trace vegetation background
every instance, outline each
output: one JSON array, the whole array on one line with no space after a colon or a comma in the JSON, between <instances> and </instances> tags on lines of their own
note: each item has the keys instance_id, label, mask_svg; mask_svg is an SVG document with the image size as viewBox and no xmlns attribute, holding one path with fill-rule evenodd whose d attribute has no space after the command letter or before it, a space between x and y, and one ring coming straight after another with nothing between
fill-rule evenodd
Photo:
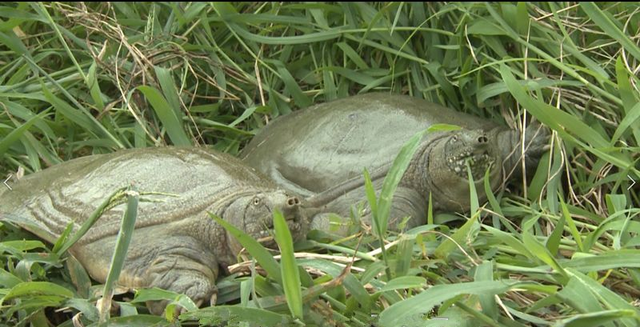
<instances>
[{"instance_id":1,"label":"vegetation background","mask_svg":"<svg viewBox=\"0 0 640 327\"><path fill-rule=\"evenodd\" d=\"M122 310L112 313L110 325L216 324L225 320L234 325L451 326L640 326L640 236L638 184L630 189L630 177L637 180L640 138L640 46L640 6L636 3L212 3L95 3L2 3L0 7L0 176L15 175L22 168L26 175L76 157L128 148L170 145L201 145L236 154L259 129L277 116L321 102L372 91L408 94L516 127L534 118L552 129L551 152L543 157L533 180L516 184L465 216L447 214L429 218L432 223L413 233L383 236L387 249L383 260L379 238L371 236L341 240L312 239L296 249L325 255L303 254L296 262L305 269L280 269L285 278L301 278L297 289L241 267L218 283L221 291L217 307L196 310L182 296L145 290L136 294L138 303L149 297L176 299L190 311L177 319L170 311L163 317L148 316L142 304L129 303L130 295L115 297ZM0 225L0 325L69 326L97 324L99 315L94 305L101 286L93 285L78 263L9 224ZM356 246L360 249L350 271L341 275ZM252 251L261 264L269 260Z\"/></svg>"}]
</instances>

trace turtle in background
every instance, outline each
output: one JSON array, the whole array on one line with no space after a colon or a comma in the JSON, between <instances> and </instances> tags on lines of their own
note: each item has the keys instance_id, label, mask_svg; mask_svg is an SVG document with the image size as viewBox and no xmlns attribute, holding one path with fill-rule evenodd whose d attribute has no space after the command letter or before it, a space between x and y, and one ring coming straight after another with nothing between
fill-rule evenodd
<instances>
[{"instance_id":1,"label":"turtle in background","mask_svg":"<svg viewBox=\"0 0 640 327\"><path fill-rule=\"evenodd\" d=\"M527 168L535 167L542 153L546 151L548 133L538 125L529 127L524 132L511 129L486 119L459 112L424 100L403 95L380 93L369 93L345 98L313 106L278 118L263 128L241 152L240 157L244 162L265 174L281 187L307 197L309 205L320 209L312 218L311 229L330 230L327 212L349 218L353 204L366 202L363 174L365 168L370 172L374 188L379 196L384 178L402 146L415 134L437 124L457 125L463 129L426 133L399 184L394 196L389 219L391 230L404 217L409 217L408 228L426 223L428 203L431 194L433 209L438 212L466 212L470 206L469 183L467 167L469 163L479 200L486 201L482 179L488 168L492 191L503 185L510 173L519 171L521 164L523 134L525 149L524 158ZM365 207L364 223L371 223L370 209ZM338 234L346 234L344 227Z\"/></svg>"}]
</instances>

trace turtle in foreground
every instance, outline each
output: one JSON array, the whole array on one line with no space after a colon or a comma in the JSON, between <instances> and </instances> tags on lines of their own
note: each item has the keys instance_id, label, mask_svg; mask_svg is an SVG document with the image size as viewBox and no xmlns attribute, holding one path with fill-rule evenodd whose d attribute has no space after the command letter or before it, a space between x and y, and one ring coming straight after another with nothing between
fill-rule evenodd
<instances>
[{"instance_id":1,"label":"turtle in foreground","mask_svg":"<svg viewBox=\"0 0 640 327\"><path fill-rule=\"evenodd\" d=\"M380 93L373 93L349 97L318 105L278 118L268 125L242 150L241 157L244 162L269 176L280 186L307 197L310 205L323 209L312 218L312 229L329 230L327 212L334 213L348 218L354 203L366 201L363 174L364 167L370 172L374 188L379 193L385 176L402 146L416 133L424 130L435 124L448 124L460 126L462 130L426 133L395 193L389 219L398 222L404 217L411 217L406 227L414 227L425 223L430 193L435 211L460 212L469 211L470 201L467 162L470 166L480 202L486 200L482 179L488 168L493 191L501 186L511 172L521 167L522 143L520 131L512 130L488 120L452 110L442 106L409 96ZM524 132L525 162L528 167L536 165L540 156L546 149L547 131L531 126ZM365 222L371 218L365 207Z\"/></svg>"},{"instance_id":2,"label":"turtle in foreground","mask_svg":"<svg viewBox=\"0 0 640 327\"><path fill-rule=\"evenodd\" d=\"M295 239L306 237L307 221L298 198L276 188L272 182L234 157L209 150L194 148L162 147L126 150L108 154L87 156L63 163L25 177L12 186L12 190L0 191L0 218L17 224L49 242L55 242L69 223L73 221L74 231L117 189L134 184L139 191L168 193L178 196L153 196L154 202L140 202L134 232L118 285L130 288L156 287L186 294L199 305L209 301L215 305L216 288L215 282L221 268L225 271L227 266L236 262L236 257L242 246L207 214L211 212L257 239L268 237L273 228L272 213L276 208L282 212ZM125 205L119 205L108 210L70 250L95 280L105 282ZM161 314L167 303L149 302L151 313ZM268 241L266 246L275 247L274 241Z\"/></svg>"}]
</instances>

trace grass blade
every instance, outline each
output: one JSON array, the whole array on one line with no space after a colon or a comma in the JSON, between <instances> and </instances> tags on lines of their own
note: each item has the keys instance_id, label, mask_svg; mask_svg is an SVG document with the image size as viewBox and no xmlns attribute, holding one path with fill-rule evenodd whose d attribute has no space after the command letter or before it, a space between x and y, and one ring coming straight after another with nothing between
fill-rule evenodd
<instances>
[{"instance_id":1,"label":"grass blade","mask_svg":"<svg viewBox=\"0 0 640 327\"><path fill-rule=\"evenodd\" d=\"M303 321L301 285L298 268L294 254L292 237L286 222L281 212L276 209L273 214L274 218L275 238L281 253L281 269L283 280L283 286L288 306L293 316Z\"/></svg>"},{"instance_id":2,"label":"grass blade","mask_svg":"<svg viewBox=\"0 0 640 327\"><path fill-rule=\"evenodd\" d=\"M631 327L636 326L640 318L640 310L629 303L624 299L615 293L593 279L582 274L572 269L567 269L567 273L573 278L574 278L580 283L583 288L587 289L593 293L607 309L614 310L627 310L633 312L633 318L621 318L620 321L623 326Z\"/></svg>"},{"instance_id":3,"label":"grass blade","mask_svg":"<svg viewBox=\"0 0 640 327\"><path fill-rule=\"evenodd\" d=\"M78 110L72 107L68 104L55 96L43 85L43 92L49 103L59 112L67 118L84 129L84 130L89 131L96 137L94 122Z\"/></svg>"},{"instance_id":4,"label":"grass blade","mask_svg":"<svg viewBox=\"0 0 640 327\"><path fill-rule=\"evenodd\" d=\"M551 234L548 238L546 242L546 247L550 254L557 257L560 244L561 240L563 236L565 223L566 223L566 216L563 210L563 215L561 215L553 230Z\"/></svg>"},{"instance_id":5,"label":"grass blade","mask_svg":"<svg viewBox=\"0 0 640 327\"><path fill-rule=\"evenodd\" d=\"M498 294L503 293L519 285L519 282L509 283L506 281L484 281L480 282L473 282L444 285L436 285L426 290L421 293L403 301L397 303L384 310L380 315L379 326L386 327L399 326L407 322L407 317L420 317L424 314L429 312L436 305L442 302L460 295L467 294Z\"/></svg>"},{"instance_id":6,"label":"grass blade","mask_svg":"<svg viewBox=\"0 0 640 327\"><path fill-rule=\"evenodd\" d=\"M91 215L70 238L66 239L62 242L57 242L52 251L60 256L66 252L71 247L89 230L108 208L109 208L120 202L124 196L124 193L127 187L123 187L118 189L115 191L101 203Z\"/></svg>"},{"instance_id":7,"label":"grass blade","mask_svg":"<svg viewBox=\"0 0 640 327\"><path fill-rule=\"evenodd\" d=\"M182 121L183 117L181 109L181 104L178 93L177 93L174 81L168 69L156 66L154 66L154 69L162 90L162 92L165 96L168 103L173 110L178 120L178 121Z\"/></svg>"},{"instance_id":8,"label":"grass blade","mask_svg":"<svg viewBox=\"0 0 640 327\"><path fill-rule=\"evenodd\" d=\"M257 308L246 308L235 306L216 306L202 309L197 311L184 313L180 317L180 321L198 320L201 325L217 326L218 325L233 325L245 323L252 326L289 326L292 322L288 316Z\"/></svg>"},{"instance_id":9,"label":"grass blade","mask_svg":"<svg viewBox=\"0 0 640 327\"><path fill-rule=\"evenodd\" d=\"M571 260L562 262L562 265L566 268L571 268L581 272L599 271L620 268L640 268L640 250L632 249L624 249L622 250L615 250L596 255L577 256Z\"/></svg>"},{"instance_id":10,"label":"grass blade","mask_svg":"<svg viewBox=\"0 0 640 327\"><path fill-rule=\"evenodd\" d=\"M523 228L522 237L524 245L528 248L530 252L543 262L544 262L554 269L556 271L564 276L568 276L567 275L564 269L558 262L552 254L548 251L546 247L541 244L530 232L531 226L536 220L532 219L528 222L526 222Z\"/></svg>"},{"instance_id":11,"label":"grass blade","mask_svg":"<svg viewBox=\"0 0 640 327\"><path fill-rule=\"evenodd\" d=\"M137 87L145 96L162 122L173 144L179 146L191 146L192 142L191 141L185 132L182 124L175 112L161 93L156 89L149 86L143 85Z\"/></svg>"},{"instance_id":12,"label":"grass blade","mask_svg":"<svg viewBox=\"0 0 640 327\"><path fill-rule=\"evenodd\" d=\"M445 240L437 247L435 251L435 255L437 258L446 259L450 254L454 253L456 249L460 246L464 245L468 243L468 238L472 235L473 231L478 229L479 225L477 219L481 213L478 210L471 218L467 220L463 226L458 229L455 233Z\"/></svg>"},{"instance_id":13,"label":"grass blade","mask_svg":"<svg viewBox=\"0 0 640 327\"><path fill-rule=\"evenodd\" d=\"M73 297L73 293L66 288L49 282L26 282L15 285L11 288L7 294L0 298L0 306L8 301L14 299L26 297L48 297L48 300L53 301L61 301Z\"/></svg>"},{"instance_id":14,"label":"grass blade","mask_svg":"<svg viewBox=\"0 0 640 327\"><path fill-rule=\"evenodd\" d=\"M394 279L401 276L406 276L409 272L409 271L413 257L413 249L415 241L417 235L413 234L401 234L399 239L399 243L397 247L394 274Z\"/></svg>"},{"instance_id":15,"label":"grass blade","mask_svg":"<svg viewBox=\"0 0 640 327\"><path fill-rule=\"evenodd\" d=\"M305 95L299 85L281 61L270 61L276 68L282 79L285 86L285 90L292 96L294 100L296 105L303 108L308 107L312 104L311 100Z\"/></svg>"},{"instance_id":16,"label":"grass blade","mask_svg":"<svg viewBox=\"0 0 640 327\"><path fill-rule=\"evenodd\" d=\"M241 230L236 227L213 214L209 213L212 219L225 228L227 232L234 236L243 247L255 258L262 268L266 271L269 276L281 285L282 285L282 275L280 265L266 249L258 242Z\"/></svg>"},{"instance_id":17,"label":"grass blade","mask_svg":"<svg viewBox=\"0 0 640 327\"><path fill-rule=\"evenodd\" d=\"M395 278L384 285L378 292L383 292L401 289L418 288L426 286L426 281L423 277L413 276L403 276Z\"/></svg>"},{"instance_id":18,"label":"grass blade","mask_svg":"<svg viewBox=\"0 0 640 327\"><path fill-rule=\"evenodd\" d=\"M105 283L99 309L100 315L100 323L106 322L109 317L110 306L113 293L114 284L118 279L123 268L130 242L133 235L138 212L139 194L134 188L129 188L124 192L127 199L126 208L121 223L120 229L116 238L115 247L109 268L109 271Z\"/></svg>"},{"instance_id":19,"label":"grass blade","mask_svg":"<svg viewBox=\"0 0 640 327\"><path fill-rule=\"evenodd\" d=\"M517 101L537 118L541 122L555 131L565 139L577 141L573 136L568 134L565 130L572 132L577 138L586 141L590 146L584 146L585 149L597 156L621 168L626 169L633 166L628 158L618 153L606 153L600 150L608 148L610 144L599 133L583 122L579 119L568 114L538 100L531 98L518 83L515 79L513 75L505 65L501 65L500 72L511 93ZM637 174L638 170L634 168L630 168Z\"/></svg>"},{"instance_id":20,"label":"grass blade","mask_svg":"<svg viewBox=\"0 0 640 327\"><path fill-rule=\"evenodd\" d=\"M84 73L77 60L62 35L58 26L50 15L46 8L45 8L43 3L39 2L40 3L33 3L32 6L35 11L48 22L48 23L53 29L58 37L66 52L69 57L77 69L79 74L82 76L83 80L87 81L86 75Z\"/></svg>"},{"instance_id":21,"label":"grass blade","mask_svg":"<svg viewBox=\"0 0 640 327\"><path fill-rule=\"evenodd\" d=\"M373 228L377 235L384 235L386 232L391 206L393 202L393 195L413 156L421 144L420 142L424 135L430 130L426 130L417 133L408 140L403 146L394 160L392 165L385 177L378 201L378 209L373 215Z\"/></svg>"},{"instance_id":22,"label":"grass blade","mask_svg":"<svg viewBox=\"0 0 640 327\"><path fill-rule=\"evenodd\" d=\"M567 302L571 306L580 312L584 313L601 311L603 309L594 295L589 289L583 287L583 286L575 277L571 277L566 285L556 294L559 298Z\"/></svg>"},{"instance_id":23,"label":"grass blade","mask_svg":"<svg viewBox=\"0 0 640 327\"><path fill-rule=\"evenodd\" d=\"M343 283L345 288L362 307L367 309L371 307L371 297L363 285L366 281L360 280L351 273L347 272L344 277ZM301 260L302 265L320 270L330 275L335 279L339 279L343 273L344 268L335 263L323 260Z\"/></svg>"},{"instance_id":24,"label":"grass blade","mask_svg":"<svg viewBox=\"0 0 640 327\"><path fill-rule=\"evenodd\" d=\"M615 25L604 12L597 7L595 3L591 2L581 2L580 5L581 9L585 11L590 18L609 36L618 41L636 60L640 60L640 47Z\"/></svg>"},{"instance_id":25,"label":"grass blade","mask_svg":"<svg viewBox=\"0 0 640 327\"><path fill-rule=\"evenodd\" d=\"M246 39L257 43L273 45L285 45L306 44L330 40L337 39L343 34L339 29L335 29L314 33L309 33L304 35L276 37L264 36L251 33L244 29L240 28L237 28L233 30L240 36Z\"/></svg>"},{"instance_id":26,"label":"grass blade","mask_svg":"<svg viewBox=\"0 0 640 327\"><path fill-rule=\"evenodd\" d=\"M96 72L97 67L97 63L94 61L91 65L88 72L87 79L87 84L90 91L91 96L97 109L101 111L105 109L105 106L103 98L106 96L101 92Z\"/></svg>"},{"instance_id":27,"label":"grass blade","mask_svg":"<svg viewBox=\"0 0 640 327\"><path fill-rule=\"evenodd\" d=\"M494 296L490 294L482 294L478 295L480 304L482 308L482 313L496 321L498 317L497 305L496 301ZM494 269L492 261L486 261L479 265L476 269L474 276L474 280L479 282L482 281L494 281L493 273Z\"/></svg>"},{"instance_id":28,"label":"grass blade","mask_svg":"<svg viewBox=\"0 0 640 327\"><path fill-rule=\"evenodd\" d=\"M600 311L581 314L578 314L574 316L557 321L554 325L554 327L580 327L603 326L609 323L614 323L623 319L633 318L637 317L636 312L629 310L607 310L605 311Z\"/></svg>"},{"instance_id":29,"label":"grass blade","mask_svg":"<svg viewBox=\"0 0 640 327\"><path fill-rule=\"evenodd\" d=\"M586 249L584 247L581 234L580 234L566 204L562 198L563 197L559 197L562 213L563 220L564 220L569 228L570 232L573 237L573 239L581 252L585 252ZM559 222L556 228L562 230L564 226Z\"/></svg>"},{"instance_id":30,"label":"grass blade","mask_svg":"<svg viewBox=\"0 0 640 327\"><path fill-rule=\"evenodd\" d=\"M47 110L35 116L34 116L24 123L19 126L15 129L10 132L10 133L0 140L0 157L5 153L6 153L9 148L13 143L17 141L28 131L31 126L39 121L43 118L49 114L49 110Z\"/></svg>"}]
</instances>

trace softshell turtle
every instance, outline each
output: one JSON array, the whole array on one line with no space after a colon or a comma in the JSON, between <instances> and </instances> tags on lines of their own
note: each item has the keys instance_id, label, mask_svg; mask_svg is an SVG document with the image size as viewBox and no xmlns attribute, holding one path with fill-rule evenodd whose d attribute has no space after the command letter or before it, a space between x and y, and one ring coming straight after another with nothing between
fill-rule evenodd
<instances>
[{"instance_id":1,"label":"softshell turtle","mask_svg":"<svg viewBox=\"0 0 640 327\"><path fill-rule=\"evenodd\" d=\"M125 150L109 154L87 156L63 163L25 177L0 194L0 216L19 225L50 242L54 242L72 220L75 231L109 195L119 188L133 184L141 191L170 193L178 196L147 196L159 201L139 203L137 220L125 263L118 284L128 288L157 287L185 294L199 304L216 298L215 281L221 267L225 270L228 265L236 262L236 257L242 246L206 213L211 212L246 232L256 239L267 237L273 227L272 213L276 208L282 212L295 239L306 236L307 222L299 199L278 188L269 180L237 159L226 154L198 148L163 147ZM105 282L116 239L125 205L119 205L107 211L70 250L96 281ZM162 313L165 303L148 303L152 313Z\"/></svg>"},{"instance_id":2,"label":"softshell turtle","mask_svg":"<svg viewBox=\"0 0 640 327\"><path fill-rule=\"evenodd\" d=\"M521 149L521 133L490 121L409 96L381 93L372 93L349 97L321 104L280 117L262 129L242 151L241 158L248 164L266 174L282 187L307 197L311 206L323 207L322 212L332 212L348 218L353 204L366 200L362 174L365 167L371 172L374 188L379 192L387 172L402 146L415 134L435 124L448 124L460 126L462 130L427 133L403 177L394 196L390 219L409 217L408 228L425 223L429 197L431 193L434 210L460 212L469 211L470 201L468 175L465 162L469 162L480 201L486 200L482 180L485 172L490 165L490 180L493 191L500 187L509 172L520 167ZM541 153L545 151L546 131L531 127L526 129L525 138L527 166L535 165ZM327 214L320 214L313 217L312 228L328 230Z\"/></svg>"}]
</instances>

